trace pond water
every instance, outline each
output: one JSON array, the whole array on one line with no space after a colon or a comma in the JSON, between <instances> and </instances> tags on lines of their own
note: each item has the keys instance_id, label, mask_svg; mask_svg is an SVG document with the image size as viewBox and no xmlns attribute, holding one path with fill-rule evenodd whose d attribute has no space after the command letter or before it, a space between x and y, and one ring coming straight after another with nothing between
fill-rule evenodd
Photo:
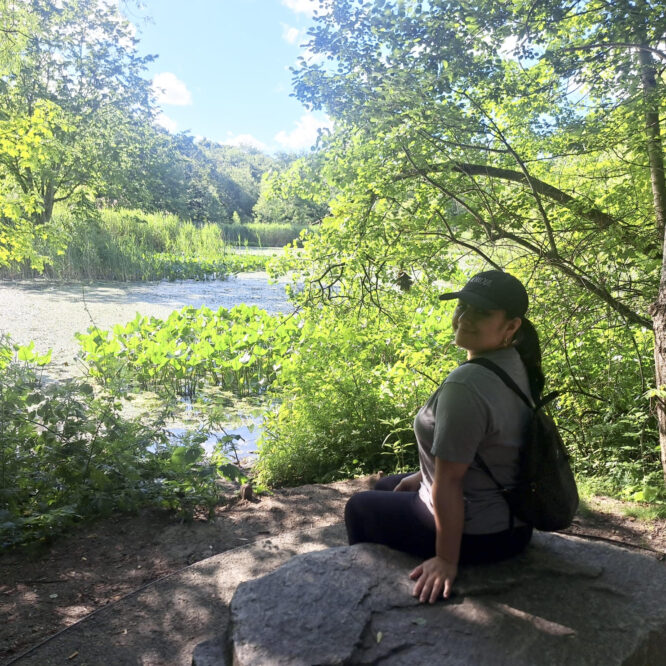
<instances>
[{"instance_id":1,"label":"pond water","mask_svg":"<svg viewBox=\"0 0 666 666\"><path fill-rule=\"evenodd\" d=\"M54 380L82 374L83 369L76 361L79 346L74 334L95 325L101 329L109 328L118 323L124 323L134 318L137 312L145 316L166 317L174 310L189 305L197 308L204 305L213 309L221 307L229 308L242 303L259 306L272 314L280 312L290 312L293 308L286 298L284 281L270 284L266 272L247 272L218 281L143 282L139 283L95 282L84 284L66 284L44 280L9 282L0 282L0 332L9 334L15 343L26 344L33 339L37 351L41 353L53 348L53 360L45 372L46 380ZM253 452L260 433L260 419L255 414L239 413L230 419L228 433L241 435L241 457ZM214 433L206 448L210 450L216 441Z\"/></svg>"},{"instance_id":2,"label":"pond water","mask_svg":"<svg viewBox=\"0 0 666 666\"><path fill-rule=\"evenodd\" d=\"M80 345L73 335L95 325L101 329L109 328L118 323L124 323L134 318L137 312L145 316L167 317L173 310L189 305L197 308L205 305L213 309L221 307L230 308L238 304L257 305L272 314L291 311L292 307L287 300L285 293L285 281L270 284L266 272L248 272L217 281L143 282L139 283L93 282L86 284L66 284L44 280L9 282L0 282L0 332L8 333L16 343L26 344L33 339L37 350L42 353L53 348L53 362L48 371L55 377L78 375L82 371L73 364Z\"/></svg>"}]
</instances>

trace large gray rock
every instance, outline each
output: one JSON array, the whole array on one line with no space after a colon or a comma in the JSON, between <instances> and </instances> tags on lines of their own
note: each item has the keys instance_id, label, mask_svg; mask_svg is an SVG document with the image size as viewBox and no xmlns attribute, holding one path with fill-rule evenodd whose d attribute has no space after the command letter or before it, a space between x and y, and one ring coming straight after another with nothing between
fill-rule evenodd
<instances>
[{"instance_id":1,"label":"large gray rock","mask_svg":"<svg viewBox=\"0 0 666 666\"><path fill-rule=\"evenodd\" d=\"M232 600L228 652L236 666L359 664L411 665L415 664L569 665L598 665L666 666L666 568L662 562L612 546L557 535L537 534L528 552L512 561L490 566L463 569L457 581L455 598L432 605L419 605L411 595L412 584L407 575L418 561L380 546L366 545L336 548L298 556L269 575L240 584ZM213 657L206 664L223 664L226 659Z\"/></svg>"}]
</instances>

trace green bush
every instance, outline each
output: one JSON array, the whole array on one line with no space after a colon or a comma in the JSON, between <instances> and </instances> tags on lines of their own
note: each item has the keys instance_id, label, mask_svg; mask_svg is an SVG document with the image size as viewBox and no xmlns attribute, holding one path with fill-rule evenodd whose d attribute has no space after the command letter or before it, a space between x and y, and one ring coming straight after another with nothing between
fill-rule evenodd
<instances>
[{"instance_id":1,"label":"green bush","mask_svg":"<svg viewBox=\"0 0 666 666\"><path fill-rule=\"evenodd\" d=\"M412 426L415 413L458 360L449 352L450 322L444 308L417 311L412 301L403 311L401 324L380 316L345 316L331 309L310 312L299 341L291 354L283 359L277 382L270 392L279 400L278 406L267 414L256 470L261 480L268 485L295 485L301 483L324 482L379 470L402 471L417 466L417 454Z\"/></svg>"},{"instance_id":2,"label":"green bush","mask_svg":"<svg viewBox=\"0 0 666 666\"><path fill-rule=\"evenodd\" d=\"M561 394L552 410L571 453L577 475L589 477L602 477L621 494L623 488L641 486L659 470L659 449L656 419L650 407L649 391L654 388L654 336L652 330L629 324L610 309L583 291L573 292L556 299L553 294L561 293L560 279L544 271L530 287L531 302L530 315L541 334L547 390L559 390Z\"/></svg>"},{"instance_id":3,"label":"green bush","mask_svg":"<svg viewBox=\"0 0 666 666\"><path fill-rule=\"evenodd\" d=\"M45 384L40 379L39 365L47 362L49 358L36 356L31 347L19 348L16 357L8 340L0 340L0 546L5 547L48 538L57 534L76 521L116 511L133 511L142 506L155 506L174 510L187 517L192 515L196 507L211 509L218 501L217 478L233 476L223 442L210 460L205 459L202 444L208 435L202 431L190 432L177 439L171 438L158 416L149 424L122 416L120 401L108 393L98 392L88 381L75 379Z\"/></svg>"}]
</instances>

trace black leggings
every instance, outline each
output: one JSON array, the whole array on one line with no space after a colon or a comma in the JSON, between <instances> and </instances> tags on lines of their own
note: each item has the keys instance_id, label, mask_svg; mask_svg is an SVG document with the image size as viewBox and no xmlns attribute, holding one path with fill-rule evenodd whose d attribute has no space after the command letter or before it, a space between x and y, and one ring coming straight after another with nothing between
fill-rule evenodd
<instances>
[{"instance_id":1,"label":"black leggings","mask_svg":"<svg viewBox=\"0 0 666 666\"><path fill-rule=\"evenodd\" d=\"M434 516L419 497L417 492L391 492L406 474L385 476L379 480L374 490L357 493L350 498L345 509L345 521L350 545L361 542L378 543L426 559L435 556L436 530ZM460 564L477 564L495 562L517 555L525 549L531 539L532 526L523 526L497 533L478 535L462 534Z\"/></svg>"}]
</instances>

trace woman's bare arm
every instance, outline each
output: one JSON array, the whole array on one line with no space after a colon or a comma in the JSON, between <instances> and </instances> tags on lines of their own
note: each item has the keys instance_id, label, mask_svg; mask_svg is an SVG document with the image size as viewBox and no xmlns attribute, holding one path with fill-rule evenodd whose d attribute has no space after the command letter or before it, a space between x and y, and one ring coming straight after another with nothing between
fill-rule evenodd
<instances>
[{"instance_id":1,"label":"woman's bare arm","mask_svg":"<svg viewBox=\"0 0 666 666\"><path fill-rule=\"evenodd\" d=\"M456 577L464 520L463 479L469 466L465 463L455 463L435 458L435 477L433 483L432 492L436 529L436 556L424 562L411 572L410 577L417 580L413 592L414 596L418 596L420 601L434 603L441 594L445 599L450 596L453 583Z\"/></svg>"}]
</instances>

